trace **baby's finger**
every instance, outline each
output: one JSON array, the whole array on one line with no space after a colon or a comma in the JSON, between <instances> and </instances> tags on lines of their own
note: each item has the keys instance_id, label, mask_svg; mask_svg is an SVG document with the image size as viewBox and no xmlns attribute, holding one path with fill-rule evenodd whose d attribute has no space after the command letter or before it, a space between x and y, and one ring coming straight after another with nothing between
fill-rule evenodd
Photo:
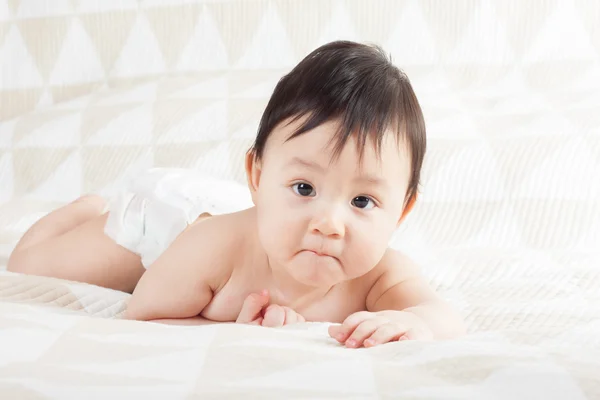
<instances>
[{"instance_id":1,"label":"baby's finger","mask_svg":"<svg viewBox=\"0 0 600 400\"><path fill-rule=\"evenodd\" d=\"M356 327L364 321L375 316L372 313L364 311L355 313L347 317L341 325L333 325L329 327L328 331L331 337L335 338L338 342L343 343L348 339L349 335L353 332Z\"/></svg>"},{"instance_id":2,"label":"baby's finger","mask_svg":"<svg viewBox=\"0 0 600 400\"><path fill-rule=\"evenodd\" d=\"M356 328L345 342L345 346L354 348L359 347L363 345L364 340L371 336L384 322L381 318L373 318L365 321L360 324Z\"/></svg>"},{"instance_id":3,"label":"baby's finger","mask_svg":"<svg viewBox=\"0 0 600 400\"><path fill-rule=\"evenodd\" d=\"M337 324L339 325L330 325L328 329L328 332L331 337L337 340L341 343L345 337L342 333L342 325Z\"/></svg>"},{"instance_id":4,"label":"baby's finger","mask_svg":"<svg viewBox=\"0 0 600 400\"><path fill-rule=\"evenodd\" d=\"M401 324L393 323L388 323L378 327L376 331L368 338L364 342L364 347L371 347L376 345L398 340L399 338L404 336L407 331L407 327Z\"/></svg>"},{"instance_id":5,"label":"baby's finger","mask_svg":"<svg viewBox=\"0 0 600 400\"><path fill-rule=\"evenodd\" d=\"M250 294L245 300L243 304L237 319L236 323L248 324L252 323L256 324L258 319L261 317L261 312L264 307L268 304L269 300L269 296L268 291L264 290L262 292Z\"/></svg>"},{"instance_id":6,"label":"baby's finger","mask_svg":"<svg viewBox=\"0 0 600 400\"><path fill-rule=\"evenodd\" d=\"M290 308L285 306L281 306L284 311L285 315L285 319L284 323L285 325L289 325L297 323L299 319L299 314Z\"/></svg>"},{"instance_id":7,"label":"baby's finger","mask_svg":"<svg viewBox=\"0 0 600 400\"><path fill-rule=\"evenodd\" d=\"M266 310L263 317L262 326L269 327L280 327L284 325L286 315L284 310L280 305L271 304Z\"/></svg>"}]
</instances>

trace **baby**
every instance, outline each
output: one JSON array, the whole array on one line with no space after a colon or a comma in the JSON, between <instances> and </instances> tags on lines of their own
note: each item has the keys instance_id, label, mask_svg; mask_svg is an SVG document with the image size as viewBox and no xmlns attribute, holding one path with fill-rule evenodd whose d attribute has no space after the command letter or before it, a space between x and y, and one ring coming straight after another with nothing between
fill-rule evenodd
<instances>
[{"instance_id":1,"label":"baby","mask_svg":"<svg viewBox=\"0 0 600 400\"><path fill-rule=\"evenodd\" d=\"M153 170L137 179L123 193L107 202L99 196L87 195L45 216L31 227L17 244L8 262L7 270L79 281L133 293L125 318L168 323L238 322L273 327L308 321L330 321L329 335L347 347L370 347L399 339L431 340L456 337L464 332L462 319L429 285L412 261L401 253L388 247L391 236L415 204L426 143L424 120L419 104L407 77L393 65L378 47L340 40L318 47L279 81L261 119L257 136L245 160L250 206L237 210L221 204L237 192L224 196L218 182L178 170Z\"/></svg>"}]
</instances>

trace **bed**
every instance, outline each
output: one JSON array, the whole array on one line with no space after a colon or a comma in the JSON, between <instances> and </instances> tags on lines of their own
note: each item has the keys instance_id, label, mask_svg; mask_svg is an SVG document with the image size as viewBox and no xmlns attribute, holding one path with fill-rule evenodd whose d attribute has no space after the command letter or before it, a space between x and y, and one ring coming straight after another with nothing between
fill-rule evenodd
<instances>
[{"instance_id":1,"label":"bed","mask_svg":"<svg viewBox=\"0 0 600 400\"><path fill-rule=\"evenodd\" d=\"M0 4L0 62L4 78L0 83L0 399L134 398L147 399L237 398L576 399L600 399L600 41L594 23L600 19L600 9L595 2L482 2L464 3L370 2L203 1L149 2L60 2L43 8L25 0ZM328 337L326 323L307 323L275 329L233 324L174 326L121 319L130 295L82 283L6 272L6 259L22 233L42 215L84 193L111 194L132 175L152 166L185 167L244 183L243 155L253 139L262 110L277 80L315 45L340 37L381 43L410 77L423 108L428 128L428 146L419 203L389 244L416 260L437 290L464 314L469 333L461 339L428 343L405 341L367 349L345 349Z\"/></svg>"}]
</instances>

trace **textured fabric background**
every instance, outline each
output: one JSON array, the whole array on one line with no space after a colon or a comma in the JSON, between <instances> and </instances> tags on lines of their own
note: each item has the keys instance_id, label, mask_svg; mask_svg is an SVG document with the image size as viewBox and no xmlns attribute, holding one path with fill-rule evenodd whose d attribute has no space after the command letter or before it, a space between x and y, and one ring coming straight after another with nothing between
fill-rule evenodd
<instances>
[{"instance_id":1,"label":"textured fabric background","mask_svg":"<svg viewBox=\"0 0 600 400\"><path fill-rule=\"evenodd\" d=\"M311 372L330 365L352 377L357 398L402 395L417 398L488 398L600 398L600 50L600 4L596 1L291 1L39 1L0 0L0 269L19 236L44 213L87 192L109 194L130 175L152 166L188 167L243 182L242 156L256 132L258 119L277 80L309 51L326 41L341 38L380 43L409 75L425 112L429 141L419 204L391 243L419 261L435 286L465 313L471 336L455 343L392 345L386 350L367 351L359 366L329 347L319 325L305 335L292 329L283 333L251 332L240 327L224 326L200 349L192 339L182 351L168 342L186 329L122 325L120 321L54 316L65 309L95 317L108 316L80 299L96 299L118 314L123 308L122 297L82 286L0 274L0 347L0 354L12 354L8 361L0 361L0 384L20 394L47 389L64 399L105 384L97 373L115 374L127 365L149 380L166 366L181 372L181 364L195 367L175 380L182 398L192 394L241 393L222 385L236 381L240 391L274 398L285 389L276 382L301 376L316 392L303 392L296 386L286 394L349 397ZM148 380L124 380L116 374L105 393L119 393L120 383L144 391ZM81 391L61 392L75 377L86 379ZM154 344L143 349L131 345L133 338L144 336ZM240 365L229 381L222 365ZM152 386L157 394L172 388L165 382ZM46 366L61 366L63 372L48 376ZM190 347L207 362L186 358ZM308 351L303 368L292 361ZM71 358L59 361L56 354L80 354ZM101 352L90 350L101 341L107 347ZM112 334L90 336L90 328ZM40 303L58 306L42 310ZM30 351L33 342L45 344ZM62 339L85 338L73 343Z\"/></svg>"},{"instance_id":2,"label":"textured fabric background","mask_svg":"<svg viewBox=\"0 0 600 400\"><path fill-rule=\"evenodd\" d=\"M511 90L516 85L545 92L567 83L585 83L597 73L600 32L597 25L600 14L600 4L593 0L549 0L519 1L464 0L449 6L442 0L379 0L372 2L357 0L249 0L245 1L199 0L152 1L148 0L96 1L73 0L2 0L0 6L0 118L4 120L30 110L88 93L95 88L182 72L279 69L292 67L296 61L319 44L339 37L375 42L385 46L409 73L434 69L439 72L438 80L419 85L464 86L500 84L505 77L519 77L503 90Z\"/></svg>"}]
</instances>

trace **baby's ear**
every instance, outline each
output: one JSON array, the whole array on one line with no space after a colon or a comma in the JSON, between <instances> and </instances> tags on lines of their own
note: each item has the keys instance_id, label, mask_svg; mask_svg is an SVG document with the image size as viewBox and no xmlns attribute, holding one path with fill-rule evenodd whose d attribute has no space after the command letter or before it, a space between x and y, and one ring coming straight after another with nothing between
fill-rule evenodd
<instances>
[{"instance_id":1,"label":"baby's ear","mask_svg":"<svg viewBox=\"0 0 600 400\"><path fill-rule=\"evenodd\" d=\"M399 220L398 221L397 226L398 226L403 222L406 217L413 209L418 197L417 193L415 193L415 194L411 196L405 207Z\"/></svg>"},{"instance_id":2,"label":"baby's ear","mask_svg":"<svg viewBox=\"0 0 600 400\"><path fill-rule=\"evenodd\" d=\"M245 167L248 187L251 193L252 199L255 205L256 204L255 197L256 191L258 190L259 180L260 182L261 168L260 161L257 160L254 149L250 149L246 154L245 163Z\"/></svg>"}]
</instances>

